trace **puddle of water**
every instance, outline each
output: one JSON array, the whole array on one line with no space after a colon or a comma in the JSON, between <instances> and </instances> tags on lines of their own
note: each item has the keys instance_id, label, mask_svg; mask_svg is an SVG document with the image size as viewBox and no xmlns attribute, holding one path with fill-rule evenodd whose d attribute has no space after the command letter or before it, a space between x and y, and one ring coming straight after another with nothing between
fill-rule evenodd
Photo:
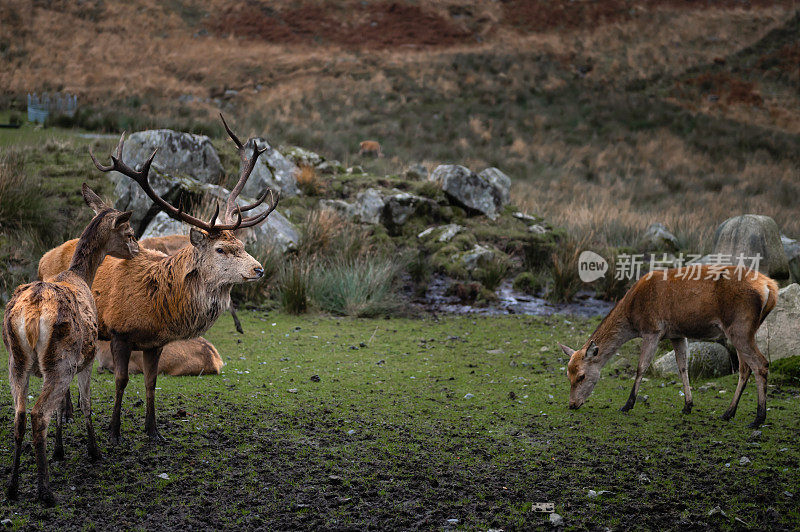
<instances>
[{"instance_id":1,"label":"puddle of water","mask_svg":"<svg viewBox=\"0 0 800 532\"><path fill-rule=\"evenodd\" d=\"M447 289L451 282L447 277L435 276L430 283L424 299L417 302L426 309L438 312L462 314L491 315L517 314L536 315L542 316L546 315L559 314L587 317L605 315L613 308L613 303L594 298L591 292L579 292L571 303L552 303L544 299L528 295L514 290L510 280L504 281L496 292L498 300L490 305L483 307L479 307L463 304L458 297L446 294Z\"/></svg>"}]
</instances>

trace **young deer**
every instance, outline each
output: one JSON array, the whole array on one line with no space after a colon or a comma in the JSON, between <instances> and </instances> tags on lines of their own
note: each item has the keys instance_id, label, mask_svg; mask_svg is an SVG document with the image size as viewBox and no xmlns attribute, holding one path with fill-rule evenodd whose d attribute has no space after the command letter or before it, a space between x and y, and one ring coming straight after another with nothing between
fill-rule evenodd
<instances>
[{"instance_id":1,"label":"young deer","mask_svg":"<svg viewBox=\"0 0 800 532\"><path fill-rule=\"evenodd\" d=\"M118 211L107 207L87 185L83 183L83 198L96 214L78 241L68 269L46 281L39 281L18 287L6 307L3 326L3 340L9 355L9 376L15 413L14 426L15 445L11 478L8 487L8 497L13 500L17 496L20 459L26 422L26 403L30 374L43 377L41 392L31 412L31 423L38 473L38 499L46 505L53 505L56 501L50 488L46 450L46 437L50 418L59 406L73 378L77 374L81 397L80 401L86 424L89 456L94 460L100 457L91 420L90 379L98 332L96 307L90 289L98 268L107 254L122 259L132 259L138 252L138 245L128 221L132 213ZM61 436L61 421L59 417L54 458L64 457Z\"/></svg>"},{"instance_id":2,"label":"young deer","mask_svg":"<svg viewBox=\"0 0 800 532\"><path fill-rule=\"evenodd\" d=\"M153 442L162 439L156 427L154 398L160 356L164 345L174 341L195 338L203 334L230 305L230 293L232 284L259 280L263 274L262 265L246 252L242 242L233 234L236 229L254 226L264 221L276 207L279 197L267 188L256 203L238 208L236 201L263 150L258 150L254 142L252 152L248 153L241 141L228 127L223 118L223 124L237 147L242 163L242 170L238 181L227 199L222 225L216 224L219 208L208 223L189 215L161 198L150 186L147 177L156 152L136 171L121 160L124 140L123 134L110 166L102 165L91 155L97 168L104 172L115 171L134 179L151 200L170 216L193 226L188 237L191 245L181 248L171 257L157 251L143 249L131 260L108 259L99 267L93 290L98 311L99 337L111 341L115 371L116 395L110 428L110 440L113 445L119 442L122 398L128 381L128 367L132 349L142 351L146 398L145 430ZM40 260L39 274L46 276L61 266L59 262L69 248L75 245L75 241L70 241L50 251ZM242 214L262 204L269 193L272 198L268 208L259 214L242 219Z\"/></svg>"},{"instance_id":3,"label":"young deer","mask_svg":"<svg viewBox=\"0 0 800 532\"><path fill-rule=\"evenodd\" d=\"M643 338L636 376L629 398L620 411L626 412L634 406L642 377L652 361L659 341L663 338L670 339L674 348L677 365L683 384L685 399L684 413L690 413L693 404L687 368L688 345L687 338L704 339L725 335L736 348L739 361L739 382L731 404L721 418L729 421L735 414L739 400L751 372L755 372L758 395L757 415L750 427L758 427L766 419L766 383L769 364L755 343L755 333L777 302L777 285L771 278L754 271L732 266L704 265L650 273L637 281L605 318L583 346L577 351L559 343L563 351L570 357L567 374L571 384L569 408L578 409L589 396L600 377L601 369L624 343L634 338Z\"/></svg>"}]
</instances>

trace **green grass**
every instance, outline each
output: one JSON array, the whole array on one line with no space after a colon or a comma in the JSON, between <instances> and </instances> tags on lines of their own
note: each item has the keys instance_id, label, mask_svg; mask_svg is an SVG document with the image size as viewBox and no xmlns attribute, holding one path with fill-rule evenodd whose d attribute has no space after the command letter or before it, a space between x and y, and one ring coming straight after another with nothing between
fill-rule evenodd
<instances>
[{"instance_id":1,"label":"green grass","mask_svg":"<svg viewBox=\"0 0 800 532\"><path fill-rule=\"evenodd\" d=\"M602 526L633 528L732 527L736 516L753 528L798 526L797 504L782 492L798 493L798 388L770 388L768 423L758 439L745 426L755 412L754 386L745 391L738 416L729 424L718 420L736 384L736 376L717 379L702 392L695 381L695 411L682 416L678 383L650 378L640 391L650 398L627 415L618 412L632 385L629 375L609 369L582 410L568 411L565 360L555 342L579 345L598 320L521 317L488 318L444 317L437 321L404 319L374 320L241 312L246 335L238 336L226 316L207 335L227 361L222 375L193 378L159 377L157 397L159 427L170 442L152 448L143 433L143 377L132 376L123 408L123 443L116 451L106 448L105 431L112 405L113 375L93 376L94 409L105 458L98 466L86 463L81 416L65 431L67 461L52 465L52 484L61 504L54 510L41 509L34 501L35 468L30 452L23 456L20 503L0 502L0 513L24 527L61 528L81 522L87 528L211 527L216 528L319 529L323 528L442 529L453 518L461 529L529 529L546 525L547 516L529 512L531 503L553 501L569 527L580 529ZM0 387L0 454L10 463L12 414L8 386ZM716 522L706 515L718 504L730 518ZM586 497L589 489L613 492L593 500ZM621 356L630 359L634 343L625 347ZM742 455L753 463L739 466Z\"/></svg>"}]
</instances>

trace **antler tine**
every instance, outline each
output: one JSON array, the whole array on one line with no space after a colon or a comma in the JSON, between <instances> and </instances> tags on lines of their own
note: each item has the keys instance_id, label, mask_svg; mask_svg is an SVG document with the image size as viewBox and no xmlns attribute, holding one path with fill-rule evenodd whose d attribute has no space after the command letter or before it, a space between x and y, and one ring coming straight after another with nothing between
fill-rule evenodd
<instances>
[{"instance_id":1,"label":"antler tine","mask_svg":"<svg viewBox=\"0 0 800 532\"><path fill-rule=\"evenodd\" d=\"M234 142L236 144L237 148L241 149L244 147L239 139L232 131L229 127L222 114L221 112L220 114L220 118L221 118L225 128L227 132Z\"/></svg>"},{"instance_id":2,"label":"antler tine","mask_svg":"<svg viewBox=\"0 0 800 532\"><path fill-rule=\"evenodd\" d=\"M260 223L268 217L276 208L280 198L280 191L276 194L269 188L270 200L270 207L265 211L255 216L244 219L240 225L241 228L251 227Z\"/></svg>"},{"instance_id":3,"label":"antler tine","mask_svg":"<svg viewBox=\"0 0 800 532\"><path fill-rule=\"evenodd\" d=\"M264 191L257 201L253 203L239 208L240 212L246 212L251 210L261 204L266 198L267 194L273 193L270 187L265 187Z\"/></svg>"},{"instance_id":4,"label":"antler tine","mask_svg":"<svg viewBox=\"0 0 800 532\"><path fill-rule=\"evenodd\" d=\"M100 170L104 172L110 171L114 169L114 165L112 160L112 165L108 166L103 165L97 160L92 151L90 146L89 153L91 158L96 167ZM123 131L120 138L116 151L118 159L121 159L122 148L124 143L125 132Z\"/></svg>"},{"instance_id":5,"label":"antler tine","mask_svg":"<svg viewBox=\"0 0 800 532\"><path fill-rule=\"evenodd\" d=\"M252 155L248 156L246 148L230 128L225 120L223 115L220 113L224 126L229 135L236 145L240 156L240 164L242 169L238 180L231 192L227 200L225 210L225 222L230 224L233 220L234 214L237 208L236 200L240 194L255 167L258 157L269 148L266 147L260 150L254 138L247 141L253 143L253 148ZM250 210L257 205L253 205L243 210Z\"/></svg>"}]
</instances>

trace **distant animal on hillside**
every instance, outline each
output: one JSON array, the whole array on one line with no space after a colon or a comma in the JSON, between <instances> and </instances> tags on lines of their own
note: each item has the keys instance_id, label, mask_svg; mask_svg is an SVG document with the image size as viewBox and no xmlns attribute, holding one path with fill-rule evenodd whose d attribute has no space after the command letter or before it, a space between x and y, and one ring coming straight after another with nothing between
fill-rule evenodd
<instances>
[{"instance_id":1,"label":"distant animal on hillside","mask_svg":"<svg viewBox=\"0 0 800 532\"><path fill-rule=\"evenodd\" d=\"M384 156L382 152L380 143L376 141L371 140L367 140L360 143L360 149L358 153L359 156L365 156L382 157Z\"/></svg>"},{"instance_id":2,"label":"distant animal on hillside","mask_svg":"<svg viewBox=\"0 0 800 532\"><path fill-rule=\"evenodd\" d=\"M205 338L199 337L193 339L176 341L165 345L159 360L158 373L171 376L184 376L215 375L220 373L224 363L217 349ZM113 372L115 368L110 342L99 340L96 357L98 369ZM139 349L131 352L128 368L129 373L137 374L143 372L143 353Z\"/></svg>"},{"instance_id":3,"label":"distant animal on hillside","mask_svg":"<svg viewBox=\"0 0 800 532\"><path fill-rule=\"evenodd\" d=\"M15 413L14 426L14 453L11 479L8 485L8 498L13 499L17 497L20 458L25 430L29 378L32 373L43 378L41 392L31 411L32 436L38 471L38 498L44 505L55 505L55 498L50 487L46 447L47 432L51 417L61 404L72 380L77 374L87 431L88 454L93 460L100 457L91 418L90 379L98 332L98 314L91 288L98 268L107 254L123 260L135 258L139 251L129 220L133 212L121 212L106 206L84 182L83 197L96 214L77 241L69 267L46 281L38 281L16 288L5 310L3 328L3 340L9 355L9 376ZM57 428L54 458L63 458L62 415L57 415Z\"/></svg>"},{"instance_id":4,"label":"distant animal on hillside","mask_svg":"<svg viewBox=\"0 0 800 532\"><path fill-rule=\"evenodd\" d=\"M726 336L736 348L739 361L739 382L731 403L721 419L728 420L734 416L743 390L751 373L755 373L758 396L756 419L749 425L756 428L766 419L766 388L768 362L756 345L755 333L777 302L778 287L774 280L758 272L733 266L703 265L689 265L681 268L652 272L637 281L605 318L583 346L577 351L559 343L564 353L570 357L567 373L571 386L568 407L578 409L591 394L603 367L624 343L639 337L643 338L635 381L628 400L620 410L624 412L634 407L642 377L652 362L660 339L667 338L671 340L683 386L685 400L684 413L690 413L693 405L687 367L688 347L687 338L705 339Z\"/></svg>"}]
</instances>

